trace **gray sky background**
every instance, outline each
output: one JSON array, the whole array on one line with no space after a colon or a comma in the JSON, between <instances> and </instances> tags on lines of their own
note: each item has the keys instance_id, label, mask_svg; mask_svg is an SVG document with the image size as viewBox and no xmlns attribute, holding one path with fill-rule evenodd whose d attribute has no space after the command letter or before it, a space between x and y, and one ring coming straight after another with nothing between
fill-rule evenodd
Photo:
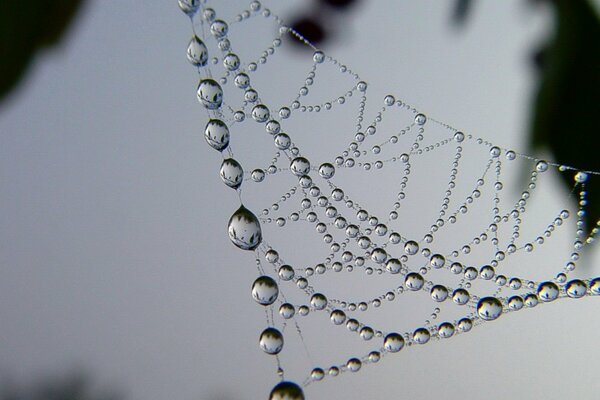
<instances>
[{"instance_id":1,"label":"gray sky background","mask_svg":"<svg viewBox=\"0 0 600 400\"><path fill-rule=\"evenodd\" d=\"M224 228L239 199L217 176L221 156L207 146L201 135L207 116L195 98L197 75L184 58L191 27L174 2L108 1L89 1L62 47L39 58L22 85L0 112L0 373L23 381L80 367L89 369L99 383L122 388L129 399L263 399L276 381L274 361L260 352L256 340L265 323L264 312L251 300L249 287L256 276L253 255L233 249ZM345 20L347 35L324 49L368 80L375 103L390 91L446 123L487 138L505 147L527 151L525 136L533 85L529 54L548 32L549 10L533 12L521 1L478 1L469 25L458 33L449 26L451 2L363 1ZM342 398L526 398L590 398L600 389L594 364L599 357L597 299L586 298L515 313L459 337L403 352L357 374L347 374L307 388L309 399ZM317 353L336 347L337 331L323 318L305 319L307 344ZM308 2L273 2L267 5L284 18L306 9ZM273 62L285 66L273 73L278 77L295 69L300 56L284 49ZM567 197L556 184L548 184L538 205L552 207ZM227 1L218 12L228 20L247 3ZM286 355L291 370L306 371L306 360ZM276 87L292 96L302 82L289 80ZM342 350L328 363L338 363L352 355ZM599 269L587 268L580 276L598 275ZM555 260L553 253L544 253L543 262ZM564 259L565 247L558 246L560 260ZM302 381L304 374L287 378ZM256 39L247 35L248 47Z\"/></svg>"}]
</instances>

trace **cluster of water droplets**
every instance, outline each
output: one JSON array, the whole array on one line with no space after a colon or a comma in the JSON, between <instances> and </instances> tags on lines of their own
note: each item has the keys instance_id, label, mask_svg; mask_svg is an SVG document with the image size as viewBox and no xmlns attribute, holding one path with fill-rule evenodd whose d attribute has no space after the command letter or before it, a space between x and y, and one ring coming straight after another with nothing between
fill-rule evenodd
<instances>
[{"instance_id":1,"label":"cluster of water droplets","mask_svg":"<svg viewBox=\"0 0 600 400\"><path fill-rule=\"evenodd\" d=\"M304 399L303 386L347 372L355 372L407 347L450 338L508 313L561 299L600 295L600 279L568 279L575 268L583 247L593 242L599 229L597 225L587 236L583 222L587 203L585 185L592 172L579 171L504 149L433 119L391 94L383 98L382 107L370 125L364 124L368 84L346 66L315 48L255 0L231 22L239 23L252 18L270 20L279 27L279 33L257 61L244 60L234 52L228 33L230 24L221 19L213 9L201 0L178 0L179 7L192 21L193 34L186 51L188 62L197 68L200 78L195 94L208 116L203 133L207 144L223 156L219 174L224 184L240 193L244 184L260 184L270 175L287 174L291 187L277 202L259 212L247 209L242 202L229 219L227 230L231 242L240 249L255 252L259 275L251 286L251 297L259 306L267 308L267 325L258 337L258 347L276 358L280 380L270 393L270 399ZM551 169L574 174L574 192L579 198L575 237L571 253L559 272L548 280L537 280L502 274L502 264L514 254L535 251L572 216L567 209L560 210L544 231L531 240L521 240L523 217L540 178ZM327 367L315 366L300 385L286 380L278 355L285 349L283 329L287 321L292 321L301 335L297 319L313 313L327 313L332 324L357 334L362 341L376 343L372 350L362 356L352 356L340 363ZM414 159L445 148L454 148L447 188L435 218L422 237L407 237L396 222L409 191ZM357 129L347 147L332 155L331 160L314 164L293 141L293 134L284 132L285 121L294 113L325 112L348 102L358 96ZM252 75L281 46L283 35L292 35L313 49L312 67L297 94L288 106L276 107L261 102L259 90L252 83ZM386 216L372 214L336 184L337 171L357 168L374 172L387 168L396 168L400 175L397 197ZM292 223L309 223L331 251L322 262L303 268L287 264L279 253L263 236L264 224L282 227ZM435 309L426 322L407 331L387 331L359 321L357 315L409 294L426 292ZM367 276L389 275L394 278L389 289L377 296L356 300L337 299L315 290L313 284L320 276L361 270ZM240 124L247 120L264 125L266 134L271 136L276 152L270 165L246 170L233 156L231 123ZM460 223L481 200L483 192L492 194L491 216L474 236L449 251L436 248L436 243L447 227ZM304 103L322 63L330 63L355 81L352 87L330 101L312 104ZM530 162L532 166L526 189L512 207L501 207L503 166L519 158ZM457 179L467 143L488 152L479 177L463 200L456 200ZM368 149L364 149L372 137L386 135L378 129L386 114L394 112L409 113L412 120ZM464 309L463 316L437 323L442 302ZM485 263L469 264L469 254L488 244L494 249ZM295 288L305 295L306 303L293 304L283 295L284 285ZM442 128L445 134L432 142L426 142L427 128L430 123ZM477 294L474 285L486 281L495 288L482 297ZM242 97L243 108L231 109L229 96ZM220 77L213 76L211 66L219 62L226 73ZM283 203L294 203L295 209L287 215L278 211ZM215 42L220 54L209 54L208 40ZM437 281L437 270L452 278ZM399 150L393 146L406 139L410 142ZM510 230L507 239L498 234L501 228ZM271 273L264 271L263 262L273 267Z\"/></svg>"}]
</instances>

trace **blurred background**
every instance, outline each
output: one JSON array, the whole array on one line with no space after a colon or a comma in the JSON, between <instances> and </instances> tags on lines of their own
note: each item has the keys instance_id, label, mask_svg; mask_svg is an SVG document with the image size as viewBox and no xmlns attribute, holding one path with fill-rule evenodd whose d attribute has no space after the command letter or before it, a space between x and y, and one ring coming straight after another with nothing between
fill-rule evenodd
<instances>
[{"instance_id":1,"label":"blurred background","mask_svg":"<svg viewBox=\"0 0 600 400\"><path fill-rule=\"evenodd\" d=\"M264 398L276 381L274 362L257 348L257 335L264 327L264 314L251 299L248 288L255 277L253 256L234 249L225 233L225 223L239 200L218 178L220 156L206 146L202 134L206 118L195 97L197 74L184 57L191 32L189 22L174 2L108 1L56 1L42 7L19 1L0 4L2 71L0 110L0 388L0 399L192 399L227 400ZM375 102L390 92L445 122L504 146L591 170L600 170L597 154L598 56L598 2L464 1L298 1L263 3L333 56L346 63L368 82ZM347 374L307 388L307 398L415 398L561 398L574 395L589 399L600 389L593 363L600 355L596 299L585 298L512 314L461 337L411 350L351 376ZM291 71L311 54L287 42L276 61ZM548 203L569 201L562 175L556 174L544 191ZM221 17L229 21L248 4L239 0L213 5ZM597 250L587 252L582 276L599 275ZM306 343L318 353L321 346L336 346L335 336L311 336ZM275 86L293 95L300 83L290 78ZM316 331L327 322L306 320L307 332ZM598 189L592 178L589 189L592 203ZM599 207L591 208L591 219L597 219ZM307 370L306 360L300 360L298 370ZM247 35L250 47L257 38Z\"/></svg>"}]
</instances>

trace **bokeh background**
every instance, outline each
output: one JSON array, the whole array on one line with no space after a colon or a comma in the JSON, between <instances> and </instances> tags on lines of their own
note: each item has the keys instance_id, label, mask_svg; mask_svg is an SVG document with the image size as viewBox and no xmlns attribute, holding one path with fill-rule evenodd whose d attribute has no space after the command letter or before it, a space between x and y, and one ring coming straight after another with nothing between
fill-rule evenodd
<instances>
[{"instance_id":1,"label":"bokeh background","mask_svg":"<svg viewBox=\"0 0 600 400\"><path fill-rule=\"evenodd\" d=\"M197 75L184 58L191 25L174 2L88 1L78 10L61 43L37 56L20 84L0 105L0 384L0 393L52 392L52 385L72 386L73 399L91 398L236 400L265 398L276 379L274 362L257 348L257 336L264 327L264 312L250 299L249 288L256 275L252 255L236 250L228 240L224 226L239 200L218 178L219 157L201 138L207 115L194 97ZM476 133L504 147L530 151L528 135L537 81L530 54L552 34L552 9L546 5L531 6L521 1L480 1L474 4L468 24L459 28L452 20L454 2L399 2L389 1L360 1L347 11L326 11L335 32L322 48L344 62L369 82L374 102L388 92L467 132ZM401 353L357 374L347 374L307 388L309 399L342 398L567 398L593 398L600 388L594 363L600 355L597 299L566 301L506 316L469 334ZM316 353L336 345L336 330L322 320L306 320L307 346ZM314 12L312 1L264 3L285 20ZM558 176L551 176L540 206L568 199ZM277 61L284 70L311 55L286 45ZM227 21L246 6L246 2L231 1L213 5ZM596 251L588 253L581 276L598 275ZM299 83L291 79L277 83L279 91L294 93ZM302 354L286 359L305 371L309 365ZM344 352L331 362L340 362L353 348L340 343ZM310 335L324 327L331 336ZM250 47L258 38L245 36Z\"/></svg>"}]
</instances>

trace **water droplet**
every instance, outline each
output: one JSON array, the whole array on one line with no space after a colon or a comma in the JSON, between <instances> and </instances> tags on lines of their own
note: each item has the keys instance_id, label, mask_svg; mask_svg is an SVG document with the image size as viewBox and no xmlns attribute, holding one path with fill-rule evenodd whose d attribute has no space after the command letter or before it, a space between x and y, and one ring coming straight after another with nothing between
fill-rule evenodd
<instances>
[{"instance_id":1,"label":"water droplet","mask_svg":"<svg viewBox=\"0 0 600 400\"><path fill-rule=\"evenodd\" d=\"M256 302L262 305L270 305L274 303L278 296L279 291L277 283L269 276L261 276L255 280L252 286L252 296Z\"/></svg>"},{"instance_id":2,"label":"water droplet","mask_svg":"<svg viewBox=\"0 0 600 400\"><path fill-rule=\"evenodd\" d=\"M391 95L386 95L384 99L384 104L387 106L392 106L395 102L395 97Z\"/></svg>"},{"instance_id":3,"label":"water droplet","mask_svg":"<svg viewBox=\"0 0 600 400\"><path fill-rule=\"evenodd\" d=\"M384 249L380 248L375 248L371 253L371 260L378 264L382 264L386 261L387 257L387 253Z\"/></svg>"},{"instance_id":4,"label":"water droplet","mask_svg":"<svg viewBox=\"0 0 600 400\"><path fill-rule=\"evenodd\" d=\"M211 24L210 29L211 34L217 38L221 38L227 35L228 31L228 24L225 22L221 20L216 20Z\"/></svg>"},{"instance_id":5,"label":"water droplet","mask_svg":"<svg viewBox=\"0 0 600 400\"><path fill-rule=\"evenodd\" d=\"M234 82L237 87L241 89L245 89L248 88L250 84L250 80L249 76L245 73L238 73L234 79Z\"/></svg>"},{"instance_id":6,"label":"water droplet","mask_svg":"<svg viewBox=\"0 0 600 400\"><path fill-rule=\"evenodd\" d=\"M473 280L477 278L478 274L478 272L476 268L472 267L467 267L464 271L464 277L469 280Z\"/></svg>"},{"instance_id":7,"label":"water droplet","mask_svg":"<svg viewBox=\"0 0 600 400\"><path fill-rule=\"evenodd\" d=\"M254 120L260 123L265 122L269 119L270 115L269 109L263 104L259 104L255 106L254 106L251 113Z\"/></svg>"},{"instance_id":8,"label":"water droplet","mask_svg":"<svg viewBox=\"0 0 600 400\"><path fill-rule=\"evenodd\" d=\"M313 61L316 63L322 63L324 60L325 56L323 52L321 51L315 51L313 55Z\"/></svg>"},{"instance_id":9,"label":"water droplet","mask_svg":"<svg viewBox=\"0 0 600 400\"><path fill-rule=\"evenodd\" d=\"M231 241L239 248L245 250L254 250L262 242L262 233L259 221L256 216L242 205L238 209L231 217L228 223L228 233Z\"/></svg>"},{"instance_id":10,"label":"water droplet","mask_svg":"<svg viewBox=\"0 0 600 400\"><path fill-rule=\"evenodd\" d=\"M386 264L386 268L390 273L395 274L399 273L401 270L402 266L401 262L397 259L393 258L388 260Z\"/></svg>"},{"instance_id":11,"label":"water droplet","mask_svg":"<svg viewBox=\"0 0 600 400\"><path fill-rule=\"evenodd\" d=\"M348 360L346 366L348 370L352 372L356 372L360 370L362 365L362 362L357 358L352 358Z\"/></svg>"},{"instance_id":12,"label":"water droplet","mask_svg":"<svg viewBox=\"0 0 600 400\"><path fill-rule=\"evenodd\" d=\"M341 310L337 309L332 311L330 315L330 319L335 325L339 325L343 324L346 320L346 314Z\"/></svg>"},{"instance_id":13,"label":"water droplet","mask_svg":"<svg viewBox=\"0 0 600 400\"><path fill-rule=\"evenodd\" d=\"M400 334L396 333L391 333L385 336L384 343L384 347L386 351L393 353L399 352L404 346L405 342L404 338Z\"/></svg>"},{"instance_id":14,"label":"water droplet","mask_svg":"<svg viewBox=\"0 0 600 400\"><path fill-rule=\"evenodd\" d=\"M588 178L588 174L582 171L575 173L574 179L576 183L581 183L579 184L586 182Z\"/></svg>"},{"instance_id":15,"label":"water droplet","mask_svg":"<svg viewBox=\"0 0 600 400\"><path fill-rule=\"evenodd\" d=\"M516 311L522 309L524 304L522 297L518 296L513 296L508 299L508 305L509 309Z\"/></svg>"},{"instance_id":16,"label":"water droplet","mask_svg":"<svg viewBox=\"0 0 600 400\"><path fill-rule=\"evenodd\" d=\"M485 297L480 299L477 305L477 312L480 318L484 320L489 321L497 319L502 313L502 304L498 298L492 297Z\"/></svg>"},{"instance_id":17,"label":"water droplet","mask_svg":"<svg viewBox=\"0 0 600 400\"><path fill-rule=\"evenodd\" d=\"M536 163L536 171L540 172L544 172L548 170L548 164L546 161L542 160L541 160Z\"/></svg>"},{"instance_id":18,"label":"water droplet","mask_svg":"<svg viewBox=\"0 0 600 400\"><path fill-rule=\"evenodd\" d=\"M311 378L316 381L319 381L323 379L324 377L324 370L320 368L316 368L311 371Z\"/></svg>"},{"instance_id":19,"label":"water droplet","mask_svg":"<svg viewBox=\"0 0 600 400\"><path fill-rule=\"evenodd\" d=\"M270 394L269 400L305 400L305 398L302 389L296 384L292 382L286 381L282 381L273 388Z\"/></svg>"},{"instance_id":20,"label":"water droplet","mask_svg":"<svg viewBox=\"0 0 600 400\"><path fill-rule=\"evenodd\" d=\"M425 328L417 328L413 333L413 340L418 344L426 344L430 339L431 335L429 331Z\"/></svg>"},{"instance_id":21,"label":"water droplet","mask_svg":"<svg viewBox=\"0 0 600 400\"><path fill-rule=\"evenodd\" d=\"M312 306L317 310L322 310L326 308L327 304L327 300L326 296L320 293L316 293L312 296L310 301Z\"/></svg>"},{"instance_id":22,"label":"water droplet","mask_svg":"<svg viewBox=\"0 0 600 400\"><path fill-rule=\"evenodd\" d=\"M412 272L407 274L405 280L405 284L406 288L413 291L420 290L423 286L425 282L423 277L419 274L415 272Z\"/></svg>"},{"instance_id":23,"label":"water droplet","mask_svg":"<svg viewBox=\"0 0 600 400\"><path fill-rule=\"evenodd\" d=\"M204 19L205 20L209 22L213 21L215 19L216 15L215 11L211 8L205 8L202 15Z\"/></svg>"},{"instance_id":24,"label":"water droplet","mask_svg":"<svg viewBox=\"0 0 600 400\"><path fill-rule=\"evenodd\" d=\"M238 69L240 65L240 60L239 58L236 54L230 53L225 56L223 60L223 64L226 69L230 71L234 71Z\"/></svg>"},{"instance_id":25,"label":"water droplet","mask_svg":"<svg viewBox=\"0 0 600 400\"><path fill-rule=\"evenodd\" d=\"M310 164L308 160L306 158L302 157L296 157L291 161L290 165L290 169L293 174L297 176L302 176L308 174L310 171Z\"/></svg>"},{"instance_id":26,"label":"water droplet","mask_svg":"<svg viewBox=\"0 0 600 400\"><path fill-rule=\"evenodd\" d=\"M262 350L268 354L274 355L279 353L282 350L284 343L283 337L280 331L274 328L270 327L264 330L261 334L259 340L259 345Z\"/></svg>"},{"instance_id":27,"label":"water droplet","mask_svg":"<svg viewBox=\"0 0 600 400\"><path fill-rule=\"evenodd\" d=\"M565 289L567 295L572 298L580 298L586 295L587 290L587 286L583 280L575 279L570 281L566 284Z\"/></svg>"},{"instance_id":28,"label":"water droplet","mask_svg":"<svg viewBox=\"0 0 600 400\"><path fill-rule=\"evenodd\" d=\"M319 174L322 178L327 179L329 179L333 177L335 173L335 167L330 163L323 163L319 168Z\"/></svg>"},{"instance_id":29,"label":"water droplet","mask_svg":"<svg viewBox=\"0 0 600 400\"><path fill-rule=\"evenodd\" d=\"M193 65L199 67L206 66L208 59L208 50L206 46L202 40L198 37L194 36L190 41L188 45L186 53L188 61Z\"/></svg>"},{"instance_id":30,"label":"water droplet","mask_svg":"<svg viewBox=\"0 0 600 400\"><path fill-rule=\"evenodd\" d=\"M459 131L454 134L454 140L458 143L460 143L464 141L465 137L464 133Z\"/></svg>"},{"instance_id":31,"label":"water droplet","mask_svg":"<svg viewBox=\"0 0 600 400\"><path fill-rule=\"evenodd\" d=\"M231 158L227 158L223 160L220 170L220 175L224 183L228 186L234 189L238 189L241 185L243 180L243 170L240 164L235 160Z\"/></svg>"},{"instance_id":32,"label":"water droplet","mask_svg":"<svg viewBox=\"0 0 600 400\"><path fill-rule=\"evenodd\" d=\"M420 126L424 125L426 123L427 119L425 115L421 113L420 113L416 115L414 119L415 123Z\"/></svg>"},{"instance_id":33,"label":"water droplet","mask_svg":"<svg viewBox=\"0 0 600 400\"><path fill-rule=\"evenodd\" d=\"M442 268L445 264L445 257L439 254L435 254L431 256L430 260L430 264L433 268L438 269Z\"/></svg>"},{"instance_id":34,"label":"water droplet","mask_svg":"<svg viewBox=\"0 0 600 400\"><path fill-rule=\"evenodd\" d=\"M285 319L289 319L293 317L295 313L295 309L293 305L289 303L284 303L280 306L279 311L280 315Z\"/></svg>"},{"instance_id":35,"label":"water droplet","mask_svg":"<svg viewBox=\"0 0 600 400\"><path fill-rule=\"evenodd\" d=\"M419 246L417 242L410 240L411 241L407 241L404 248L406 254L410 255L414 255L418 252L419 248Z\"/></svg>"},{"instance_id":36,"label":"water droplet","mask_svg":"<svg viewBox=\"0 0 600 400\"><path fill-rule=\"evenodd\" d=\"M367 83L363 81L359 81L361 82L358 82L357 87L356 85L358 91L363 92L365 92L367 88Z\"/></svg>"},{"instance_id":37,"label":"water droplet","mask_svg":"<svg viewBox=\"0 0 600 400\"><path fill-rule=\"evenodd\" d=\"M538 305L539 301L537 295L533 294L529 294L525 296L524 303L527 307L532 308Z\"/></svg>"},{"instance_id":38,"label":"water droplet","mask_svg":"<svg viewBox=\"0 0 600 400\"><path fill-rule=\"evenodd\" d=\"M453 324L448 322L443 322L445 323L441 323L438 327L438 334L440 338L449 338L453 336L455 332L455 328Z\"/></svg>"},{"instance_id":39,"label":"water droplet","mask_svg":"<svg viewBox=\"0 0 600 400\"><path fill-rule=\"evenodd\" d=\"M203 79L198 86L197 93L197 97L200 103L205 107L210 110L215 110L221 107L222 102L223 92L221 87L215 80L211 79Z\"/></svg>"},{"instance_id":40,"label":"water droplet","mask_svg":"<svg viewBox=\"0 0 600 400\"><path fill-rule=\"evenodd\" d=\"M200 6L200 0L178 0L178 4L180 9L186 14L191 17L196 13Z\"/></svg>"},{"instance_id":41,"label":"water droplet","mask_svg":"<svg viewBox=\"0 0 600 400\"><path fill-rule=\"evenodd\" d=\"M291 144L291 140L289 136L285 133L279 133L274 137L274 141L275 145L278 149L285 150L289 148Z\"/></svg>"},{"instance_id":42,"label":"water droplet","mask_svg":"<svg viewBox=\"0 0 600 400\"><path fill-rule=\"evenodd\" d=\"M470 295L468 291L467 290L462 288L457 288L459 289L454 290L452 297L454 302L459 305L464 305L468 303L470 299Z\"/></svg>"},{"instance_id":43,"label":"water droplet","mask_svg":"<svg viewBox=\"0 0 600 400\"><path fill-rule=\"evenodd\" d=\"M538 293L539 299L545 302L550 302L556 299L560 292L559 287L553 282L548 281L541 283L538 287Z\"/></svg>"},{"instance_id":44,"label":"water droplet","mask_svg":"<svg viewBox=\"0 0 600 400\"><path fill-rule=\"evenodd\" d=\"M499 157L501 153L501 149L499 147L495 146L492 146L490 150L490 156L494 158L495 158Z\"/></svg>"},{"instance_id":45,"label":"water droplet","mask_svg":"<svg viewBox=\"0 0 600 400\"><path fill-rule=\"evenodd\" d=\"M589 283L590 292L594 295L599 295L600 293L600 277L599 277L592 279Z\"/></svg>"},{"instance_id":46,"label":"water droplet","mask_svg":"<svg viewBox=\"0 0 600 400\"><path fill-rule=\"evenodd\" d=\"M473 323L471 319L467 318L463 318L459 320L457 324L457 328L462 332L467 332L471 330L473 326Z\"/></svg>"},{"instance_id":47,"label":"water droplet","mask_svg":"<svg viewBox=\"0 0 600 400\"><path fill-rule=\"evenodd\" d=\"M359 335L362 339L367 341L372 339L374 335L374 332L372 328L367 326L364 327L360 329Z\"/></svg>"},{"instance_id":48,"label":"water droplet","mask_svg":"<svg viewBox=\"0 0 600 400\"><path fill-rule=\"evenodd\" d=\"M205 139L210 146L216 150L221 151L225 149L229 145L230 135L229 130L227 126L223 121L216 119L210 119L205 128L204 135Z\"/></svg>"},{"instance_id":49,"label":"water droplet","mask_svg":"<svg viewBox=\"0 0 600 400\"><path fill-rule=\"evenodd\" d=\"M482 266L479 272L480 277L485 280L490 280L494 277L495 273L495 269L489 265Z\"/></svg>"},{"instance_id":50,"label":"water droplet","mask_svg":"<svg viewBox=\"0 0 600 400\"><path fill-rule=\"evenodd\" d=\"M431 288L430 294L433 300L437 302L441 302L445 301L448 297L448 290L445 286L441 285L436 285Z\"/></svg>"}]
</instances>

